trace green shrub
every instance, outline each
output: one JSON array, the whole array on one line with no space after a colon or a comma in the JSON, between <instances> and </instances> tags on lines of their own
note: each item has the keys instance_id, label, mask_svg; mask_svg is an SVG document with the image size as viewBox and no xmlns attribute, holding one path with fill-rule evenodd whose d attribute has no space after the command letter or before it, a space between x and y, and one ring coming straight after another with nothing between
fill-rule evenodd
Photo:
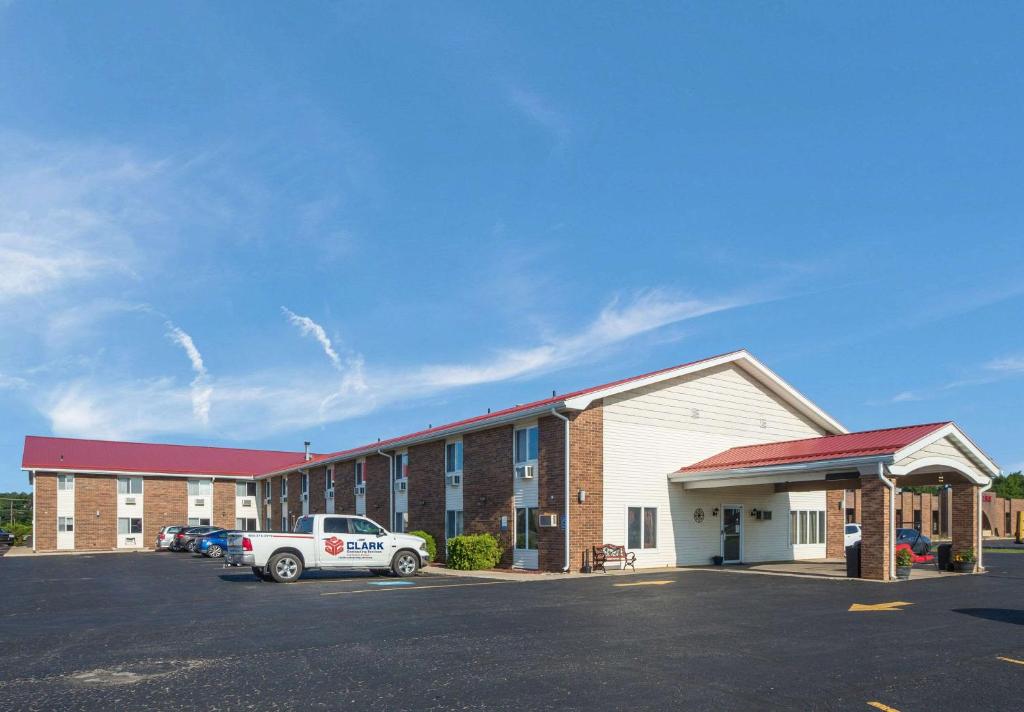
<instances>
[{"instance_id":1,"label":"green shrub","mask_svg":"<svg viewBox=\"0 0 1024 712\"><path fill-rule=\"evenodd\" d=\"M460 570L476 570L493 568L499 563L502 553L502 549L497 539L489 533L458 536L448 540L447 564L449 568Z\"/></svg>"},{"instance_id":2,"label":"green shrub","mask_svg":"<svg viewBox=\"0 0 1024 712\"><path fill-rule=\"evenodd\" d=\"M966 549L954 554L953 561L957 563L974 563L976 559L974 549Z\"/></svg>"},{"instance_id":3,"label":"green shrub","mask_svg":"<svg viewBox=\"0 0 1024 712\"><path fill-rule=\"evenodd\" d=\"M419 537L425 540L431 561L436 561L437 547L436 542L433 536L427 532L422 530L416 530L414 531L408 532L410 535Z\"/></svg>"},{"instance_id":4,"label":"green shrub","mask_svg":"<svg viewBox=\"0 0 1024 712\"><path fill-rule=\"evenodd\" d=\"M897 550L895 558L897 566L901 567L912 566L913 564L913 557L910 550L905 548Z\"/></svg>"},{"instance_id":5,"label":"green shrub","mask_svg":"<svg viewBox=\"0 0 1024 712\"><path fill-rule=\"evenodd\" d=\"M25 538L33 533L31 524L23 523L11 523L13 524L4 525L0 527L15 535L14 546L21 546L25 544Z\"/></svg>"}]
</instances>

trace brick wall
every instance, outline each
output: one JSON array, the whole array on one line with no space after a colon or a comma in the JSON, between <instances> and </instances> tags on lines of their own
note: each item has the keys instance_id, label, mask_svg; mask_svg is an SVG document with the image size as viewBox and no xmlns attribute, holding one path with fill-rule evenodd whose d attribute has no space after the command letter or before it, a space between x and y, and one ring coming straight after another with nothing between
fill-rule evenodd
<instances>
[{"instance_id":1,"label":"brick wall","mask_svg":"<svg viewBox=\"0 0 1024 712\"><path fill-rule=\"evenodd\" d=\"M187 478L145 477L143 488L143 529L144 545L155 544L157 532L164 526L187 524Z\"/></svg>"},{"instance_id":2,"label":"brick wall","mask_svg":"<svg viewBox=\"0 0 1024 712\"><path fill-rule=\"evenodd\" d=\"M828 490L826 494L826 558L845 558L845 508L843 504L844 490Z\"/></svg>"},{"instance_id":3,"label":"brick wall","mask_svg":"<svg viewBox=\"0 0 1024 712\"><path fill-rule=\"evenodd\" d=\"M309 512L314 514L319 513L326 513L326 466L311 469L309 473Z\"/></svg>"},{"instance_id":4,"label":"brick wall","mask_svg":"<svg viewBox=\"0 0 1024 712\"><path fill-rule=\"evenodd\" d=\"M288 529L291 530L296 519L302 515L302 504L300 474L297 471L286 475L288 482L287 486L288 490L287 514L288 520Z\"/></svg>"},{"instance_id":5,"label":"brick wall","mask_svg":"<svg viewBox=\"0 0 1024 712\"><path fill-rule=\"evenodd\" d=\"M210 523L214 526L229 529L235 528L236 520L236 483L232 480L214 480L213 487L212 518Z\"/></svg>"},{"instance_id":6,"label":"brick wall","mask_svg":"<svg viewBox=\"0 0 1024 712\"><path fill-rule=\"evenodd\" d=\"M390 531L393 526L390 515L390 480L389 461L386 457L378 455L366 456L365 467L365 474L367 486L366 501L366 516L380 524ZM349 481L354 483L353 476L349 475Z\"/></svg>"},{"instance_id":7,"label":"brick wall","mask_svg":"<svg viewBox=\"0 0 1024 712\"><path fill-rule=\"evenodd\" d=\"M437 559L443 559L445 524L445 441L436 441L409 447L408 493L409 530L424 530L433 536L438 545Z\"/></svg>"},{"instance_id":8,"label":"brick wall","mask_svg":"<svg viewBox=\"0 0 1024 712\"><path fill-rule=\"evenodd\" d=\"M584 411L571 415L570 447L571 451L570 508L570 549L573 568L577 569L582 566L584 553L594 545L604 542L603 523L603 484L604 480L603 445L603 401L597 401ZM578 490L584 490L587 494L583 503L578 501Z\"/></svg>"},{"instance_id":9,"label":"brick wall","mask_svg":"<svg viewBox=\"0 0 1024 712\"><path fill-rule=\"evenodd\" d=\"M861 570L863 579L888 580L890 576L889 566L890 538L889 522L890 498L890 490L884 486L876 476L862 476L861 501L862 510Z\"/></svg>"},{"instance_id":10,"label":"brick wall","mask_svg":"<svg viewBox=\"0 0 1024 712\"><path fill-rule=\"evenodd\" d=\"M541 514L555 514L560 524L564 511L564 422L552 415L538 419L539 446L538 451L538 506ZM543 527L538 529L538 565L540 570L554 571L561 570L564 564L564 531L559 527Z\"/></svg>"},{"instance_id":11,"label":"brick wall","mask_svg":"<svg viewBox=\"0 0 1024 712\"><path fill-rule=\"evenodd\" d=\"M280 498L280 484L282 477L281 475L270 478L272 498L271 499L271 522L273 531L279 531L281 527L280 522L281 522L282 510Z\"/></svg>"},{"instance_id":12,"label":"brick wall","mask_svg":"<svg viewBox=\"0 0 1024 712\"><path fill-rule=\"evenodd\" d=\"M503 554L500 565L511 567L514 523L513 498L513 478L512 425L508 425L466 434L463 439L464 449L463 508L464 530L466 534L490 533L497 537L503 549ZM500 527L502 515L508 518L508 530L503 533Z\"/></svg>"},{"instance_id":13,"label":"brick wall","mask_svg":"<svg viewBox=\"0 0 1024 712\"><path fill-rule=\"evenodd\" d=\"M56 550L57 515L57 475L52 473L36 473L34 480L35 502L35 529L33 533L34 548L38 551Z\"/></svg>"},{"instance_id":14,"label":"brick wall","mask_svg":"<svg viewBox=\"0 0 1024 712\"><path fill-rule=\"evenodd\" d=\"M75 475L75 550L104 550L116 548L117 516L117 492L116 477L99 475Z\"/></svg>"},{"instance_id":15,"label":"brick wall","mask_svg":"<svg viewBox=\"0 0 1024 712\"><path fill-rule=\"evenodd\" d=\"M355 499L354 490L355 484L354 461L335 462L335 512L342 514L355 514Z\"/></svg>"},{"instance_id":16,"label":"brick wall","mask_svg":"<svg viewBox=\"0 0 1024 712\"><path fill-rule=\"evenodd\" d=\"M954 555L962 551L977 550L979 531L978 508L978 486L966 483L957 483L952 486L951 504L952 508L952 551Z\"/></svg>"}]
</instances>

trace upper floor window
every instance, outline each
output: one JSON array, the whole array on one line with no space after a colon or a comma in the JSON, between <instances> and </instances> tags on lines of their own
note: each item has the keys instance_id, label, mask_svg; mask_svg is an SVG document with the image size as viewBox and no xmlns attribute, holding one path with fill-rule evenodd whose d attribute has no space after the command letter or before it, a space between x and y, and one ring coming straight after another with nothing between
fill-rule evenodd
<instances>
[{"instance_id":1,"label":"upper floor window","mask_svg":"<svg viewBox=\"0 0 1024 712\"><path fill-rule=\"evenodd\" d=\"M143 477L118 477L117 484L119 494L130 494L135 495L142 494L143 488Z\"/></svg>"},{"instance_id":2,"label":"upper floor window","mask_svg":"<svg viewBox=\"0 0 1024 712\"><path fill-rule=\"evenodd\" d=\"M333 466L329 466L326 468L325 481L325 489L329 491L334 489L334 470Z\"/></svg>"},{"instance_id":3,"label":"upper floor window","mask_svg":"<svg viewBox=\"0 0 1024 712\"><path fill-rule=\"evenodd\" d=\"M272 497L272 487L271 482L272 481L268 480L263 483L264 494L264 498L269 501ZM268 525L268 531L270 528Z\"/></svg>"},{"instance_id":4,"label":"upper floor window","mask_svg":"<svg viewBox=\"0 0 1024 712\"><path fill-rule=\"evenodd\" d=\"M393 464L393 475L394 479L402 479L407 478L409 458L408 453L403 453L394 455Z\"/></svg>"},{"instance_id":5,"label":"upper floor window","mask_svg":"<svg viewBox=\"0 0 1024 712\"><path fill-rule=\"evenodd\" d=\"M537 425L531 427L519 429L515 431L514 451L515 463L520 464L537 461L538 455L538 445L539 433Z\"/></svg>"},{"instance_id":6,"label":"upper floor window","mask_svg":"<svg viewBox=\"0 0 1024 712\"><path fill-rule=\"evenodd\" d=\"M188 482L188 496L208 496L212 494L212 482L208 479L190 479Z\"/></svg>"},{"instance_id":7,"label":"upper floor window","mask_svg":"<svg viewBox=\"0 0 1024 712\"><path fill-rule=\"evenodd\" d=\"M463 468L463 444L462 440L446 444L445 459L445 472L449 474L461 472Z\"/></svg>"},{"instance_id":8,"label":"upper floor window","mask_svg":"<svg viewBox=\"0 0 1024 712\"><path fill-rule=\"evenodd\" d=\"M256 497L256 491L257 487L256 482L247 482L241 481L236 483L236 497Z\"/></svg>"},{"instance_id":9,"label":"upper floor window","mask_svg":"<svg viewBox=\"0 0 1024 712\"><path fill-rule=\"evenodd\" d=\"M308 490L308 474L303 472L300 476L300 488L303 495L307 494Z\"/></svg>"},{"instance_id":10,"label":"upper floor window","mask_svg":"<svg viewBox=\"0 0 1024 712\"><path fill-rule=\"evenodd\" d=\"M365 470L364 472L365 463L362 461L356 461L354 465L355 485L365 485Z\"/></svg>"},{"instance_id":11,"label":"upper floor window","mask_svg":"<svg viewBox=\"0 0 1024 712\"><path fill-rule=\"evenodd\" d=\"M280 495L282 498L286 498L288 493L287 478L286 476L282 476L280 482ZM285 531L287 528L285 526Z\"/></svg>"},{"instance_id":12,"label":"upper floor window","mask_svg":"<svg viewBox=\"0 0 1024 712\"><path fill-rule=\"evenodd\" d=\"M74 489L74 475L66 474L59 475L57 480L58 490L63 490L68 491Z\"/></svg>"}]
</instances>

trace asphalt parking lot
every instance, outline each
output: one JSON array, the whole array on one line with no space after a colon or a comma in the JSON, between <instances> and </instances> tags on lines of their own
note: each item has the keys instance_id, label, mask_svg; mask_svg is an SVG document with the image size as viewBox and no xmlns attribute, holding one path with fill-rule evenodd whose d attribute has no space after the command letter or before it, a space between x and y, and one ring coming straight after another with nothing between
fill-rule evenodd
<instances>
[{"instance_id":1,"label":"asphalt parking lot","mask_svg":"<svg viewBox=\"0 0 1024 712\"><path fill-rule=\"evenodd\" d=\"M0 669L0 710L100 709L246 709L461 710L500 709L863 710L891 708L897 710L1010 710L1024 707L1024 554L986 554L991 574L895 584L793 578L711 571L663 570L644 574L514 582L443 576L419 576L408 585L360 574L319 576L291 585L257 582L249 572L179 553L0 558L2 665ZM851 604L908 603L897 610L850 612Z\"/></svg>"}]
</instances>

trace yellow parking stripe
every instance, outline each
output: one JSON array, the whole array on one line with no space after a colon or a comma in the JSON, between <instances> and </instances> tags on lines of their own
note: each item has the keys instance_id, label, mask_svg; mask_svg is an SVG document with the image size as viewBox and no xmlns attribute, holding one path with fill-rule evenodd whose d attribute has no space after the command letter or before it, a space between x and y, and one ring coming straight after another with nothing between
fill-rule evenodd
<instances>
[{"instance_id":1,"label":"yellow parking stripe","mask_svg":"<svg viewBox=\"0 0 1024 712\"><path fill-rule=\"evenodd\" d=\"M612 585L615 587L628 587L635 586L658 585L664 585L674 583L674 580L656 580L652 581L646 581L630 583L621 583Z\"/></svg>"},{"instance_id":2,"label":"yellow parking stripe","mask_svg":"<svg viewBox=\"0 0 1024 712\"><path fill-rule=\"evenodd\" d=\"M1006 657L1001 656L997 656L997 659L1008 662L1020 665L1024 665L1024 660L1022 660Z\"/></svg>"},{"instance_id":3,"label":"yellow parking stripe","mask_svg":"<svg viewBox=\"0 0 1024 712\"><path fill-rule=\"evenodd\" d=\"M868 705L884 712L901 712L894 707L889 706L877 701L867 701Z\"/></svg>"},{"instance_id":4,"label":"yellow parking stripe","mask_svg":"<svg viewBox=\"0 0 1024 712\"><path fill-rule=\"evenodd\" d=\"M326 592L319 594L323 596L341 595L372 592L395 591L419 591L446 588L476 586L482 586L509 583L509 581L486 581L484 582L453 584L414 586L388 587L378 587L371 589L362 589L347 591L340 591Z\"/></svg>"}]
</instances>

